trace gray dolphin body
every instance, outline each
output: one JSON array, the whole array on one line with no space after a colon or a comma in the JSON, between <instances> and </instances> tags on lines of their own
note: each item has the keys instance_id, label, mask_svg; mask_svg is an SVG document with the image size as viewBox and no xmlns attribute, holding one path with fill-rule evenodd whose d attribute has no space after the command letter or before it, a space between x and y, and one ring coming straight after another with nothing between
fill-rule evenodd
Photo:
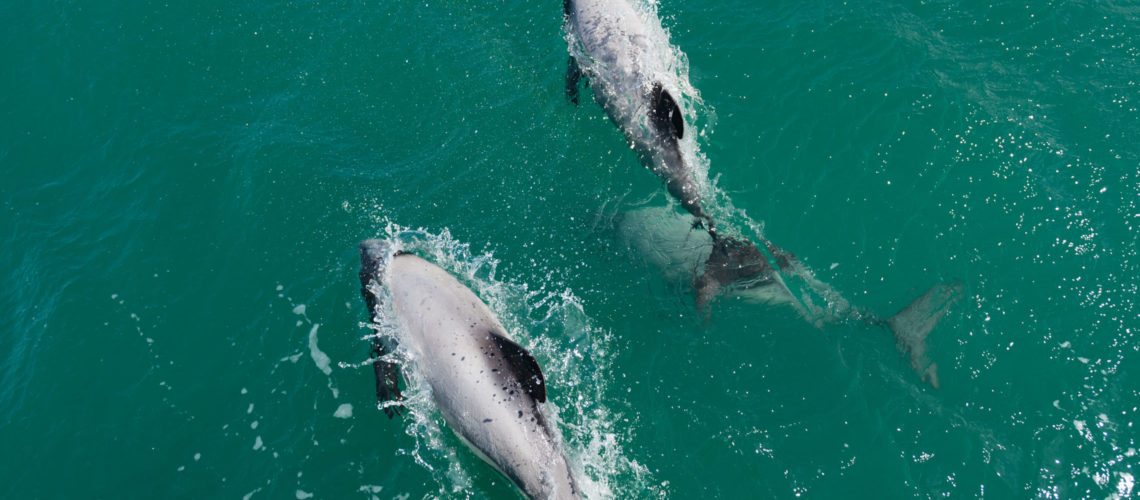
<instances>
[{"instance_id":1,"label":"gray dolphin body","mask_svg":"<svg viewBox=\"0 0 1140 500\"><path fill-rule=\"evenodd\" d=\"M662 46L653 46L653 40L665 40L664 31L650 13L639 11L626 0L564 0L564 12L568 29L578 46L572 46L567 73L567 92L573 102L577 103L578 80L583 73L588 77L596 98L640 155L644 163L665 182L668 192L697 220L694 226L702 226L710 237L711 255L704 272L694 278L698 307L703 308L723 286L761 280L773 270L769 257L749 241L718 234L715 222L706 210L704 196L709 190L705 174L686 163L681 146L684 141L694 141L675 96L681 83L669 63L673 56L667 43ZM769 245L772 261L779 260L780 249Z\"/></svg>"},{"instance_id":2,"label":"gray dolphin body","mask_svg":"<svg viewBox=\"0 0 1140 500\"><path fill-rule=\"evenodd\" d=\"M686 140L686 128L683 114L674 96L679 94L668 72L667 47L653 47L651 41L660 27L651 25L644 16L625 0L563 0L568 30L580 44L581 54L572 53L567 73L567 91L571 99L577 103L578 80L583 71L588 76L596 98L638 152L651 170L664 180L670 193L694 216L711 222L702 205L703 181L684 160L680 146L682 140Z\"/></svg>"},{"instance_id":3,"label":"gray dolphin body","mask_svg":"<svg viewBox=\"0 0 1140 500\"><path fill-rule=\"evenodd\" d=\"M557 430L550 427L541 407L546 399L545 380L535 359L523 348L509 338L506 330L485 304L469 289L441 268L411 254L390 254L387 244L378 239L361 242L361 291L374 322L380 299L374 287L385 286L400 327L399 341L409 350L418 371L430 386L433 398L447 425L479 456L507 477L529 498L573 499L580 497L573 474L563 453ZM396 366L384 355L394 347L376 342L373 353L378 397L381 401L401 399Z\"/></svg>"}]
</instances>

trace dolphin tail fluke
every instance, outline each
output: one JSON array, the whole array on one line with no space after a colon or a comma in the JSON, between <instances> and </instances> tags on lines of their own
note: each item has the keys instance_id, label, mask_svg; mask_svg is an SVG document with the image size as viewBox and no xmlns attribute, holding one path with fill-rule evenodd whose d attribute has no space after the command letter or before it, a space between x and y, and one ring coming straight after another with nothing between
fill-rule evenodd
<instances>
[{"instance_id":1,"label":"dolphin tail fluke","mask_svg":"<svg viewBox=\"0 0 1140 500\"><path fill-rule=\"evenodd\" d=\"M940 386L937 370L937 363L932 363L927 356L926 338L947 312L951 305L959 299L962 291L961 285L957 284L946 285L941 284L933 287L897 314L886 320L886 324L894 336L898 347L903 354L909 355L912 367L922 378L936 388Z\"/></svg>"}]
</instances>

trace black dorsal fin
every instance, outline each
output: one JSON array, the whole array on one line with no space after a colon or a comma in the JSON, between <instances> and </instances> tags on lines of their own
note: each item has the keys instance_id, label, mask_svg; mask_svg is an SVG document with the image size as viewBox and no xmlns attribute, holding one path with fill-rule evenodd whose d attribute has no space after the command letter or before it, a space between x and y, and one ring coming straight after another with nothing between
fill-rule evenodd
<instances>
[{"instance_id":1,"label":"black dorsal fin","mask_svg":"<svg viewBox=\"0 0 1140 500\"><path fill-rule=\"evenodd\" d=\"M652 92L652 108L651 115L655 125L658 130L669 130L674 138L679 139L683 138L684 132L684 121L682 113L677 103L667 90L666 91L660 83L655 83Z\"/></svg>"},{"instance_id":2,"label":"black dorsal fin","mask_svg":"<svg viewBox=\"0 0 1140 500\"><path fill-rule=\"evenodd\" d=\"M489 336L499 349L509 367L519 381L523 390L534 399L540 403L545 403L546 397L545 380L538 363L533 356L522 347L510 339L501 334L491 331Z\"/></svg>"}]
</instances>

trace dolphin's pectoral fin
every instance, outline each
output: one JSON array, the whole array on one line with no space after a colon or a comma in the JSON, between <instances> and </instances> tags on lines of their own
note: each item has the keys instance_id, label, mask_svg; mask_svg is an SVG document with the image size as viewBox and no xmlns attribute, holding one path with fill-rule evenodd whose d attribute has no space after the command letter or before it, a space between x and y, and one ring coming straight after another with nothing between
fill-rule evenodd
<instances>
[{"instance_id":1,"label":"dolphin's pectoral fin","mask_svg":"<svg viewBox=\"0 0 1140 500\"><path fill-rule=\"evenodd\" d=\"M397 415L402 415L404 410L403 406L398 404L385 404L391 401L400 401L404 399L399 387L399 367L395 362L385 358L388 350L379 339L375 339L372 350L373 366L376 379L376 390L377 402L389 418L393 418Z\"/></svg>"},{"instance_id":2,"label":"dolphin's pectoral fin","mask_svg":"<svg viewBox=\"0 0 1140 500\"><path fill-rule=\"evenodd\" d=\"M517 378L524 392L541 404L546 401L546 395L545 380L539 365L533 356L522 347L507 337L492 331L489 335L505 358L507 365Z\"/></svg>"},{"instance_id":3,"label":"dolphin's pectoral fin","mask_svg":"<svg viewBox=\"0 0 1140 500\"><path fill-rule=\"evenodd\" d=\"M752 242L727 236L714 238L714 243L705 267L705 276L719 285L738 284L756 284L772 271L768 261Z\"/></svg>"},{"instance_id":4,"label":"dolphin's pectoral fin","mask_svg":"<svg viewBox=\"0 0 1140 500\"><path fill-rule=\"evenodd\" d=\"M651 114L655 127L659 130L664 131L668 130L675 139L679 139L683 138L684 132L684 119L680 109L673 97L664 89L660 83L655 83L652 90L652 107Z\"/></svg>"},{"instance_id":5,"label":"dolphin's pectoral fin","mask_svg":"<svg viewBox=\"0 0 1140 500\"><path fill-rule=\"evenodd\" d=\"M565 86L566 95L571 102L576 105L579 103L579 83L582 75L581 70L573 56L569 56L567 66Z\"/></svg>"}]
</instances>

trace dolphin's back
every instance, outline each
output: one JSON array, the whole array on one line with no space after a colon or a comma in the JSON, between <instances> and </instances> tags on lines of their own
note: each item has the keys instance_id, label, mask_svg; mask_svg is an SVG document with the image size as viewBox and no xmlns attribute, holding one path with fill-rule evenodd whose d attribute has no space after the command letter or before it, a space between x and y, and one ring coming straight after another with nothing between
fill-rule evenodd
<instances>
[{"instance_id":1,"label":"dolphin's back","mask_svg":"<svg viewBox=\"0 0 1140 500\"><path fill-rule=\"evenodd\" d=\"M560 449L557 435L547 424L539 408L545 400L545 383L533 357L507 337L505 329L485 304L469 289L444 270L416 256L405 254L393 258L388 270L392 304L405 332L401 339L409 350L419 371L431 387L433 397L449 426L485 460L513 481L531 498L575 498L570 469Z\"/></svg>"}]
</instances>

